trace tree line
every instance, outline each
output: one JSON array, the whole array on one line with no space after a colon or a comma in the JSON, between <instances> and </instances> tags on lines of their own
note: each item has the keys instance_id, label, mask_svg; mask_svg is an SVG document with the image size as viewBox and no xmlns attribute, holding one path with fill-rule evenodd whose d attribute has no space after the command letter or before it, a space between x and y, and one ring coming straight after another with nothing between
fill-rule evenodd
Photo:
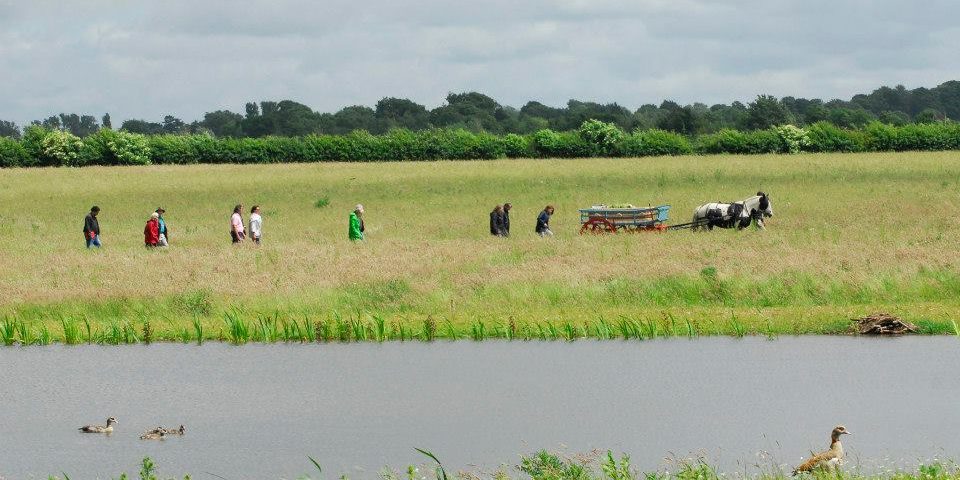
<instances>
[{"instance_id":1,"label":"tree line","mask_svg":"<svg viewBox=\"0 0 960 480\"><path fill-rule=\"evenodd\" d=\"M960 81L948 81L934 88L881 87L868 94L858 94L847 100L824 100L760 95L753 102L709 105L701 103L682 105L666 99L660 105L646 104L632 111L616 103L603 104L569 99L565 107L552 107L533 100L518 108L502 105L489 96L476 92L450 93L442 106L432 109L407 99L387 97L382 99L374 106L348 106L334 113L317 112L305 105L291 100L251 102L246 104L243 113L221 110L205 113L203 118L189 123L170 114L159 121L128 119L120 124L119 131L149 135L209 134L222 138L259 138L272 136L339 135L361 130L377 135L400 129L417 132L434 129L448 129L491 134L530 134L547 129L560 132L577 130L585 121L593 119L612 124L627 132L656 129L688 136L711 134L726 130L757 131L780 125L806 126L825 121L842 128L859 129L875 121L894 126L960 119ZM100 117L62 113L30 123L50 130L65 131L82 138L114 125L108 113ZM20 138L24 132L13 122L0 120L0 137Z\"/></svg>"}]
</instances>

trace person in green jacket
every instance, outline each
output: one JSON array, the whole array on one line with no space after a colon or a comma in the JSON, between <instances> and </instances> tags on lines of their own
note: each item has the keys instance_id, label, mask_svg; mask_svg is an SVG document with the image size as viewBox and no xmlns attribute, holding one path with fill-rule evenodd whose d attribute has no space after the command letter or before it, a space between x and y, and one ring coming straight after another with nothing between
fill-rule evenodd
<instances>
[{"instance_id":1,"label":"person in green jacket","mask_svg":"<svg viewBox=\"0 0 960 480\"><path fill-rule=\"evenodd\" d=\"M363 206L361 204L357 204L354 210L349 217L349 225L348 236L351 241L363 240L365 227L362 217L364 210Z\"/></svg>"}]
</instances>

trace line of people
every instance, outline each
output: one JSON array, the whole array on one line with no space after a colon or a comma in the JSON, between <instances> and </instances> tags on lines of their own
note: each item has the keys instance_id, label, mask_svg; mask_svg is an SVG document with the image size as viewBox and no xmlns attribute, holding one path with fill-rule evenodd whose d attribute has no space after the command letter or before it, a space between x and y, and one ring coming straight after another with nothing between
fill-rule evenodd
<instances>
[{"instance_id":1,"label":"line of people","mask_svg":"<svg viewBox=\"0 0 960 480\"><path fill-rule=\"evenodd\" d=\"M255 205L251 208L248 222L245 224L242 217L243 205L239 204L234 207L230 220L230 233L232 244L242 243L248 239L259 246L262 242L263 222L260 205ZM150 216L144 227L144 243L147 248L165 247L169 246L169 227L163 216L165 209L159 206ZM101 233L98 216L101 210L99 206L94 205L84 219L83 233L87 249L101 247ZM363 218L364 206L358 203L348 217L348 238L352 241L359 241L364 239L365 229Z\"/></svg>"},{"instance_id":2,"label":"line of people","mask_svg":"<svg viewBox=\"0 0 960 480\"><path fill-rule=\"evenodd\" d=\"M512 208L512 203L505 203L502 205L496 205L494 209L490 214L490 232L492 236L508 237L510 234L510 211ZM535 232L542 237L553 236L553 233L550 228L550 220L555 210L552 205L548 205L540 213L537 218Z\"/></svg>"},{"instance_id":3,"label":"line of people","mask_svg":"<svg viewBox=\"0 0 960 480\"><path fill-rule=\"evenodd\" d=\"M239 204L234 207L230 220L230 234L233 245L243 243L249 237L252 242L258 245L262 244L263 222L260 205L254 205L250 211L249 221L245 224L242 214L243 205ZM159 206L150 216L144 228L144 243L147 248L168 247L170 235L169 226L164 218L165 209ZM490 214L490 232L492 236L506 237L510 235L511 223L510 219L511 203L496 206ZM100 211L100 206L93 206L84 219L83 232L87 248L101 248L100 229L98 217ZM365 233L365 226L363 218L364 206L358 203L348 217L348 239L352 241L363 241ZM537 217L535 231L540 237L553 236L550 226L550 220L555 211L553 205L547 205Z\"/></svg>"}]
</instances>

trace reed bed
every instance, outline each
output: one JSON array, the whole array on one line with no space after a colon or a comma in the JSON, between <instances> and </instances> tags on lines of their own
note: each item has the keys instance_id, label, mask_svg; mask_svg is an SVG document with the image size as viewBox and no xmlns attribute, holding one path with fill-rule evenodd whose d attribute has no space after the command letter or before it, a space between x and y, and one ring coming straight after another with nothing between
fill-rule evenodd
<instances>
[{"instance_id":1,"label":"reed bed","mask_svg":"<svg viewBox=\"0 0 960 480\"><path fill-rule=\"evenodd\" d=\"M383 317L371 312L357 312L346 314L335 311L324 317L305 315L294 317L276 311L269 315L235 309L225 313L220 325L208 325L199 318L194 318L192 329L168 323L158 326L148 320L140 322L97 322L85 318L59 317L57 330L49 328L47 322L8 316L0 318L0 343L6 346L45 345L58 342L65 345L94 344L113 345L147 343L161 341L202 344L210 340L240 345L251 343L327 343L432 341L485 340L518 341L560 341L605 340L640 341L667 338L689 338L722 335L740 338L747 336L763 336L774 338L778 336L814 333L854 334L846 323L835 331L818 329L809 331L780 329L769 323L744 324L734 314L725 320L710 322L682 319L670 314L647 318L622 315L613 321L602 317L579 322L558 320L520 321L511 318L507 321L476 319L469 323L456 323L429 317L414 326L407 320L389 322ZM960 330L955 323L920 322L921 334L953 334L960 340Z\"/></svg>"}]
</instances>

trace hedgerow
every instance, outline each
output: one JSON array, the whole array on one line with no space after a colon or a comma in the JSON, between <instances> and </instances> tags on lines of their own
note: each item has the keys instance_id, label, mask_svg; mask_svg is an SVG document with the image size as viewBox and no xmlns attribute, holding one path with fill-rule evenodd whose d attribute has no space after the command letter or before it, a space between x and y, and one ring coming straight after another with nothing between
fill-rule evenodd
<instances>
[{"instance_id":1,"label":"hedgerow","mask_svg":"<svg viewBox=\"0 0 960 480\"><path fill-rule=\"evenodd\" d=\"M67 132L32 126L26 129L22 139L0 138L0 167L230 163L324 162L415 161L514 158L576 158L596 156L629 157L699 154L770 154L775 153L951 150L960 149L960 124L950 121L895 126L874 121L859 130L841 128L827 122L819 122L804 128L786 125L748 132L726 129L692 138L664 130L642 130L626 133L614 124L589 119L576 131L559 132L545 128L529 135L477 133L462 129L438 129L419 131L396 129L380 136L357 130L345 135L311 135L300 137L218 138L209 134L148 136L121 131L103 129L82 139Z\"/></svg>"}]
</instances>

